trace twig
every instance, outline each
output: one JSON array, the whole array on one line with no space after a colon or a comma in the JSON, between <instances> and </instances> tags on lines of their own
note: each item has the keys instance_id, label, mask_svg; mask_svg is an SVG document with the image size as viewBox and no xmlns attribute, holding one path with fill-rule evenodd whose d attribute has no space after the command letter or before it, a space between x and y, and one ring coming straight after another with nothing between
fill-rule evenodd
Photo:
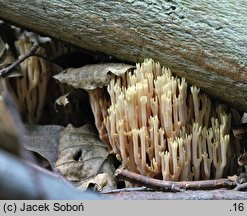
<instances>
[{"instance_id":1,"label":"twig","mask_svg":"<svg viewBox=\"0 0 247 216\"><path fill-rule=\"evenodd\" d=\"M126 170L121 169L117 169L115 175L121 179L129 181L136 184L145 186L154 189L156 189L164 191L176 192L186 190L210 190L220 188L233 188L236 184L232 182L227 179L204 180L202 181L185 181L179 182L167 181L159 180L140 175Z\"/></svg>"},{"instance_id":2,"label":"twig","mask_svg":"<svg viewBox=\"0 0 247 216\"><path fill-rule=\"evenodd\" d=\"M247 183L245 183L237 185L234 189L236 191L243 191L247 190Z\"/></svg>"},{"instance_id":3,"label":"twig","mask_svg":"<svg viewBox=\"0 0 247 216\"><path fill-rule=\"evenodd\" d=\"M136 187L132 188L134 187L128 188L114 189L102 191L101 193L104 194L121 193L119 192L132 192L147 191L153 191L153 190L149 188L142 186L144 187Z\"/></svg>"},{"instance_id":4,"label":"twig","mask_svg":"<svg viewBox=\"0 0 247 216\"><path fill-rule=\"evenodd\" d=\"M185 189L188 190L210 190L222 188L232 188L237 184L234 182L232 182L226 178L222 178L222 179L202 180L198 181L189 181L177 182L177 183L180 187Z\"/></svg>"},{"instance_id":5,"label":"twig","mask_svg":"<svg viewBox=\"0 0 247 216\"><path fill-rule=\"evenodd\" d=\"M143 176L126 170L121 169L117 169L115 173L116 177L118 177L121 179L125 180L144 186L154 189L165 191L176 192L180 192L184 190L182 189L175 184L177 183L172 182L168 182L155 179Z\"/></svg>"},{"instance_id":6,"label":"twig","mask_svg":"<svg viewBox=\"0 0 247 216\"><path fill-rule=\"evenodd\" d=\"M4 76L11 71L25 60L31 56L35 54L35 53L39 47L39 44L38 43L34 43L29 52L24 55L19 59L7 67L4 68L0 70L0 77L3 77Z\"/></svg>"}]
</instances>

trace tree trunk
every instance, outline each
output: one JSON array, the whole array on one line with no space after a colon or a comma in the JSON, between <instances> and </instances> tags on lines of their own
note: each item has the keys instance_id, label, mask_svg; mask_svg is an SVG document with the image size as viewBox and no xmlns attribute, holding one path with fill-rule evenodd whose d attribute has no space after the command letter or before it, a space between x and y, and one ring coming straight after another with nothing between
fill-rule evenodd
<instances>
[{"instance_id":1,"label":"tree trunk","mask_svg":"<svg viewBox=\"0 0 247 216\"><path fill-rule=\"evenodd\" d=\"M90 1L70 0L36 0L32 1L26 0L0 0L0 18L31 29L76 45L89 50L100 51L126 61L136 62L141 61L145 58L150 57L171 68L176 75L185 77L189 83L199 86L208 93L229 103L238 108L247 111L247 27L247 1L243 0L233 1L204 0L200 1L188 0L181 1L135 0L118 1L114 0Z\"/></svg>"}]
</instances>

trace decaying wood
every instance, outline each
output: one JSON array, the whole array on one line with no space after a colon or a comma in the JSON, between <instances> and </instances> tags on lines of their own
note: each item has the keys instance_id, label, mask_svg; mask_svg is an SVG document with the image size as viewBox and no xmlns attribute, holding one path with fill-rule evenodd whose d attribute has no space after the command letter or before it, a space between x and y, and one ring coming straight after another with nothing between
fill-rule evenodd
<instances>
[{"instance_id":1,"label":"decaying wood","mask_svg":"<svg viewBox=\"0 0 247 216\"><path fill-rule=\"evenodd\" d=\"M0 180L0 191L1 189L0 199L98 199L101 197L97 194L91 193L86 192L82 193L75 189L71 186L58 178L56 178L53 173L49 174L48 171L43 171L42 168L37 168L36 166L32 166L28 163L21 160L9 154L4 151L0 150Z\"/></svg>"},{"instance_id":2,"label":"decaying wood","mask_svg":"<svg viewBox=\"0 0 247 216\"><path fill-rule=\"evenodd\" d=\"M111 1L63 1L56 0L30 1L26 0L22 1L14 0L10 1L0 0L0 18L42 33L93 51L99 51L130 62L140 62L145 58L152 58L164 65L169 66L176 75L186 77L189 83L199 86L210 94L224 100L241 109L247 110L247 59L247 37L247 19L246 15L247 1L243 0L235 1L210 1L204 0L199 2L190 0L180 1L176 0L164 2L156 0L152 1L147 0Z\"/></svg>"},{"instance_id":3,"label":"decaying wood","mask_svg":"<svg viewBox=\"0 0 247 216\"><path fill-rule=\"evenodd\" d=\"M236 183L230 181L227 179L203 180L205 181L185 181L179 182L169 181L159 180L140 175L126 170L121 169L117 169L119 170L116 170L116 176L121 179L129 181L129 182L148 187L154 189L165 191L176 192L184 190L210 190L220 188L232 188L235 184Z\"/></svg>"}]
</instances>

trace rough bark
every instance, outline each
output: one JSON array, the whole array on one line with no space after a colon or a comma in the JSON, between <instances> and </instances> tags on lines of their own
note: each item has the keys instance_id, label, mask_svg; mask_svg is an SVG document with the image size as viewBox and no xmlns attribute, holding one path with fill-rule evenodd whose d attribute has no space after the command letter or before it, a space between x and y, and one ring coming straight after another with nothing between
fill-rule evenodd
<instances>
[{"instance_id":1,"label":"rough bark","mask_svg":"<svg viewBox=\"0 0 247 216\"><path fill-rule=\"evenodd\" d=\"M167 181L155 179L144 176L122 169L117 169L115 173L116 177L120 178L120 179L129 181L130 182L139 185L148 187L148 188L171 192L180 192L184 190L209 190L221 188L233 188L236 184L227 179L202 180L200 181L180 181L182 182Z\"/></svg>"},{"instance_id":2,"label":"rough bark","mask_svg":"<svg viewBox=\"0 0 247 216\"><path fill-rule=\"evenodd\" d=\"M131 0L121 1L113 0L107 1L53 0L31 1L25 0L21 1L15 0L0 0L0 17L4 19L45 34L77 45L86 49L103 52L123 60L134 62L150 57L171 68L176 75L186 77L189 82L200 87L213 96L222 99L243 110L247 110L247 27L247 1L243 0L235 1L220 1L214 0L210 1L204 0L200 1L188 0L181 1L177 0L170 1L146 0Z\"/></svg>"}]
</instances>

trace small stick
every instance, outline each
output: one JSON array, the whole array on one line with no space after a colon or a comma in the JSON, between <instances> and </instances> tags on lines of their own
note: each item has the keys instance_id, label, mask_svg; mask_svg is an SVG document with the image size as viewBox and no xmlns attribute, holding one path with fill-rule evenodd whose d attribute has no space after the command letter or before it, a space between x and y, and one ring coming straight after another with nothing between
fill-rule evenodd
<instances>
[{"instance_id":1,"label":"small stick","mask_svg":"<svg viewBox=\"0 0 247 216\"><path fill-rule=\"evenodd\" d=\"M222 179L203 180L197 181L187 181L177 182L177 183L180 187L185 189L188 190L211 190L221 188L233 188L236 184L235 182L231 182L230 180L226 178L222 178Z\"/></svg>"},{"instance_id":2,"label":"small stick","mask_svg":"<svg viewBox=\"0 0 247 216\"><path fill-rule=\"evenodd\" d=\"M3 77L4 76L11 71L25 60L31 56L35 54L35 53L39 47L39 44L38 43L34 43L29 52L24 55L19 59L7 67L4 68L0 70L0 77Z\"/></svg>"},{"instance_id":3,"label":"small stick","mask_svg":"<svg viewBox=\"0 0 247 216\"><path fill-rule=\"evenodd\" d=\"M148 187L149 188L155 189L163 191L176 192L180 192L184 190L179 187L173 182L162 181L137 174L126 170L121 169L117 169L115 173L116 177L118 177L121 179L129 181L133 183Z\"/></svg>"},{"instance_id":4,"label":"small stick","mask_svg":"<svg viewBox=\"0 0 247 216\"><path fill-rule=\"evenodd\" d=\"M153 191L152 189L148 188L147 188L143 186L144 187L138 187L132 188L134 187L128 188L114 189L102 191L101 193L106 194L118 193L123 192L134 192L139 191L137 192L142 191Z\"/></svg>"},{"instance_id":5,"label":"small stick","mask_svg":"<svg viewBox=\"0 0 247 216\"><path fill-rule=\"evenodd\" d=\"M126 170L120 169L116 170L116 171L115 175L121 179L129 181L133 183L145 186L154 189L156 189L164 191L177 192L185 190L207 190L219 188L233 188L236 184L232 182L227 179L201 180L203 181L185 181L177 182L160 180L151 178L134 173Z\"/></svg>"}]
</instances>

